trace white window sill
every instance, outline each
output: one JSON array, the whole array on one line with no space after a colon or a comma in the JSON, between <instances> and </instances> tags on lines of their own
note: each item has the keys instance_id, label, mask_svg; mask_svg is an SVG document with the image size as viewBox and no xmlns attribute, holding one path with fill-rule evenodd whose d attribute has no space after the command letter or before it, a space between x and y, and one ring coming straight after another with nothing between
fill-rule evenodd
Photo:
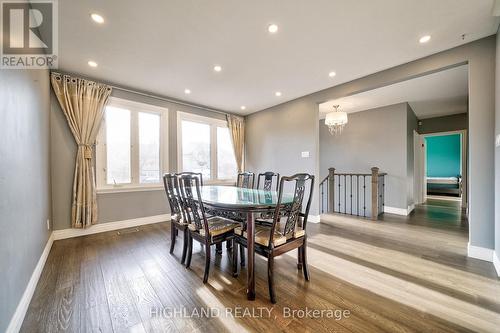
<instances>
[{"instance_id":1,"label":"white window sill","mask_svg":"<svg viewBox=\"0 0 500 333\"><path fill-rule=\"evenodd\" d=\"M236 184L236 180L204 180L204 185L216 185L235 186Z\"/></svg>"},{"instance_id":2,"label":"white window sill","mask_svg":"<svg viewBox=\"0 0 500 333\"><path fill-rule=\"evenodd\" d=\"M134 192L159 191L165 190L163 184L156 184L158 185L140 186L129 186L131 185L116 186L102 187L97 189L96 192L98 194L119 193ZM235 180L208 180L203 182L206 185L216 185L231 186L235 186L236 182Z\"/></svg>"},{"instance_id":3,"label":"white window sill","mask_svg":"<svg viewBox=\"0 0 500 333\"><path fill-rule=\"evenodd\" d=\"M155 191L164 190L164 188L162 184L156 184L158 185L142 186L129 186L131 185L115 186L103 187L99 188L96 190L97 194L115 193L130 192L134 192Z\"/></svg>"}]
</instances>

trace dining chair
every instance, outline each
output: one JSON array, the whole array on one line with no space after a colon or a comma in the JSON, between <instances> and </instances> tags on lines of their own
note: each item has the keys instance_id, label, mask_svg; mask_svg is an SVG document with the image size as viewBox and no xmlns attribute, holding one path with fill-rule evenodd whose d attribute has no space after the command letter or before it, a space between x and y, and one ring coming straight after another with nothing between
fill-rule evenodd
<instances>
[{"instance_id":1,"label":"dining chair","mask_svg":"<svg viewBox=\"0 0 500 333\"><path fill-rule=\"evenodd\" d=\"M252 172L242 172L237 175L237 187L243 188L247 188L252 189L254 186L255 174Z\"/></svg>"},{"instance_id":2,"label":"dining chair","mask_svg":"<svg viewBox=\"0 0 500 333\"><path fill-rule=\"evenodd\" d=\"M314 176L309 174L301 173L289 177L283 176L280 181L276 206L274 211L273 222L272 226L260 225L255 225L255 252L267 258L268 262L268 283L270 299L272 303L276 303L276 298L274 288L274 258L295 249L298 249L298 261L297 268L302 270L306 281L310 280L307 262L307 238L306 229L308 216L311 204L314 186ZM233 239L233 277L238 275L237 267L238 251L236 244L247 246L247 233L243 228L239 227L234 230L235 235ZM290 184L294 185L293 199L290 203L283 204L284 189L286 184ZM303 205L305 196L308 196L305 206ZM285 220L283 226L280 225L281 218Z\"/></svg>"},{"instance_id":3,"label":"dining chair","mask_svg":"<svg viewBox=\"0 0 500 333\"><path fill-rule=\"evenodd\" d=\"M256 189L261 189L261 178L262 180L262 189L266 191L269 191L274 190L273 187L273 180L276 179L275 184L275 190L278 191L280 178L280 174L268 171L263 173L259 173L257 177L257 185Z\"/></svg>"},{"instance_id":4,"label":"dining chair","mask_svg":"<svg viewBox=\"0 0 500 333\"><path fill-rule=\"evenodd\" d=\"M179 189L178 175L171 173L167 173L163 175L163 181L171 212L171 237L170 254L173 253L176 241L176 237L180 229L183 233L183 247L181 261L182 265L185 262L188 239L187 227L188 223L182 207L183 204Z\"/></svg>"},{"instance_id":5,"label":"dining chair","mask_svg":"<svg viewBox=\"0 0 500 333\"><path fill-rule=\"evenodd\" d=\"M180 183L181 196L185 204L183 208L188 221L188 244L186 264L186 268L190 268L193 248L193 240L200 242L205 248L205 269L203 281L205 284L208 280L211 255L211 245L220 244L225 241L231 241L234 236L233 230L240 225L239 223L220 217L216 217L207 218L202 200L200 188L200 182L199 178L193 175L181 175L179 179Z\"/></svg>"},{"instance_id":6,"label":"dining chair","mask_svg":"<svg viewBox=\"0 0 500 333\"><path fill-rule=\"evenodd\" d=\"M177 176L187 175L191 175L199 178L200 184L200 186L202 186L204 185L203 180L203 176L201 172L193 172L183 171L185 172L181 172L177 173Z\"/></svg>"},{"instance_id":7,"label":"dining chair","mask_svg":"<svg viewBox=\"0 0 500 333\"><path fill-rule=\"evenodd\" d=\"M269 171L263 173L259 173L257 177L257 185L256 189L261 189L262 185L262 190L267 191L278 191L280 178L280 174ZM256 223L263 224L272 225L273 221L272 214L264 213L256 219ZM276 178L275 184L275 188L273 188L273 182Z\"/></svg>"}]
</instances>

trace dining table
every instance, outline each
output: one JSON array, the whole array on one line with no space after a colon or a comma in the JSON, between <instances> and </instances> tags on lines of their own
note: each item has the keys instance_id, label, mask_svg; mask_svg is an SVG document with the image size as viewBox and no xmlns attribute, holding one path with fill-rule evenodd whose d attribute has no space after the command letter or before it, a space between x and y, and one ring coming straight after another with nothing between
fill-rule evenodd
<instances>
[{"instance_id":1,"label":"dining table","mask_svg":"<svg viewBox=\"0 0 500 333\"><path fill-rule=\"evenodd\" d=\"M201 195L203 204L207 214L222 217L241 222L246 224L247 244L247 299L251 300L255 300L255 278L254 274L255 260L254 252L255 240L255 217L263 217L272 218L278 201L278 192L231 186L218 186L206 185L201 187ZM283 212L287 212L286 205L290 206L293 201L293 194L283 193L281 204L283 207Z\"/></svg>"}]
</instances>

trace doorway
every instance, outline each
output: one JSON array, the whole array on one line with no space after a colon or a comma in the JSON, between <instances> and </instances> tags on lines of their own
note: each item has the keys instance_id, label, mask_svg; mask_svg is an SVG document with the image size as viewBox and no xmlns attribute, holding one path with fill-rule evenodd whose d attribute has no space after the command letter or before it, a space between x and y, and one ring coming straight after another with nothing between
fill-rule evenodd
<instances>
[{"instance_id":1,"label":"doorway","mask_svg":"<svg viewBox=\"0 0 500 333\"><path fill-rule=\"evenodd\" d=\"M430 198L434 202L442 202L446 205L445 201L453 201L460 202L461 208L467 208L467 190L468 186L467 167L467 130L435 133L421 135L414 131L415 157L415 197L418 205L427 202Z\"/></svg>"}]
</instances>

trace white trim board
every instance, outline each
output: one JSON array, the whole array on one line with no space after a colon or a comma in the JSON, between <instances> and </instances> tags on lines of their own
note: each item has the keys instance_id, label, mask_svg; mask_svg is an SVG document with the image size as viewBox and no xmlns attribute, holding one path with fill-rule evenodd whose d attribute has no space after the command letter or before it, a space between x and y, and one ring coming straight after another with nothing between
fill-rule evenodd
<instances>
[{"instance_id":1,"label":"white trim board","mask_svg":"<svg viewBox=\"0 0 500 333\"><path fill-rule=\"evenodd\" d=\"M494 256L494 250L482 247L476 246L474 246L469 243L467 248L468 250L468 256L472 258L478 259L490 262L493 262Z\"/></svg>"},{"instance_id":2,"label":"white trim board","mask_svg":"<svg viewBox=\"0 0 500 333\"><path fill-rule=\"evenodd\" d=\"M493 254L493 263L497 274L500 278L500 259L495 251Z\"/></svg>"},{"instance_id":3,"label":"white trim board","mask_svg":"<svg viewBox=\"0 0 500 333\"><path fill-rule=\"evenodd\" d=\"M406 216L408 215L414 210L415 206L414 204L410 205L409 205L407 209L401 208L392 207L388 206L384 206L384 213Z\"/></svg>"},{"instance_id":4,"label":"white trim board","mask_svg":"<svg viewBox=\"0 0 500 333\"><path fill-rule=\"evenodd\" d=\"M75 229L73 228L60 230L56 230L53 232L54 240L64 239L82 236L99 233L116 230L138 226L156 223L163 222L170 220L170 214L161 214L163 215L158 215L125 220L112 222L102 223L96 224L88 228L84 229Z\"/></svg>"},{"instance_id":5,"label":"white trim board","mask_svg":"<svg viewBox=\"0 0 500 333\"><path fill-rule=\"evenodd\" d=\"M308 222L313 223L320 223L320 215L308 215Z\"/></svg>"},{"instance_id":6,"label":"white trim board","mask_svg":"<svg viewBox=\"0 0 500 333\"><path fill-rule=\"evenodd\" d=\"M40 277L51 249L54 240L53 233L51 233L44 249L36 266L21 298L15 311L7 328L6 333L18 333L21 327L25 317L28 308Z\"/></svg>"}]
</instances>

